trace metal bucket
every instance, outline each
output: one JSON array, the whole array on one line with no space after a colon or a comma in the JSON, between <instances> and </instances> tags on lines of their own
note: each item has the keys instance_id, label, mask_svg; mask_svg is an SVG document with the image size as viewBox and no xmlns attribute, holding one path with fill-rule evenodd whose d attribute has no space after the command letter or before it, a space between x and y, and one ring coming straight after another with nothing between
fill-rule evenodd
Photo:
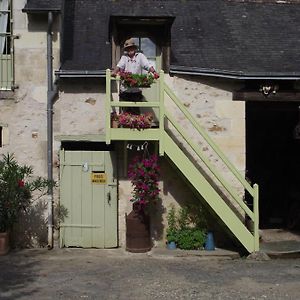
<instances>
[{"instance_id":1,"label":"metal bucket","mask_svg":"<svg viewBox=\"0 0 300 300\"><path fill-rule=\"evenodd\" d=\"M150 232L150 226L149 217L142 213L134 210L128 214L130 215L126 215L126 250L130 252L137 253L142 253L151 250L152 246Z\"/></svg>"}]
</instances>

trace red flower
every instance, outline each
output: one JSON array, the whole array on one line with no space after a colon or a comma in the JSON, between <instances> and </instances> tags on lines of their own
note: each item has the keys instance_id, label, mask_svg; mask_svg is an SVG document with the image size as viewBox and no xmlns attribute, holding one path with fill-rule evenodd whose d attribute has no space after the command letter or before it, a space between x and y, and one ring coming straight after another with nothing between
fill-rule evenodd
<instances>
[{"instance_id":1,"label":"red flower","mask_svg":"<svg viewBox=\"0 0 300 300\"><path fill-rule=\"evenodd\" d=\"M22 180L18 180L18 186L20 187L24 187L25 186L25 182Z\"/></svg>"}]
</instances>

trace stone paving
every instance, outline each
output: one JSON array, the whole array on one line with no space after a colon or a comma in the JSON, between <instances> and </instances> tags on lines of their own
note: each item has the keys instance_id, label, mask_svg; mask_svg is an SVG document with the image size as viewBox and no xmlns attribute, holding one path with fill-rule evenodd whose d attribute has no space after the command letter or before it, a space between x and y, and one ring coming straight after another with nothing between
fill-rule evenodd
<instances>
[{"instance_id":1,"label":"stone paving","mask_svg":"<svg viewBox=\"0 0 300 300\"><path fill-rule=\"evenodd\" d=\"M122 249L106 250L58 249L49 251L44 249L35 249L12 252L0 258L0 299L135 299L296 299L300 299L300 259L277 260L260 260L241 258L234 258L210 254L201 256L168 251L160 252L154 251L144 254L134 254L126 252Z\"/></svg>"}]
</instances>

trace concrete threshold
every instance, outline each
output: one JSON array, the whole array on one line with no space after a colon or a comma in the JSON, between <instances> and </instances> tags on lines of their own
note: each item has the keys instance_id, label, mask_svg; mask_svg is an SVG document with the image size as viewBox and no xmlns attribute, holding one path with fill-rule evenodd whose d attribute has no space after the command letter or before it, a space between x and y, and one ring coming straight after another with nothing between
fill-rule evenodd
<instances>
[{"instance_id":1,"label":"concrete threshold","mask_svg":"<svg viewBox=\"0 0 300 300\"><path fill-rule=\"evenodd\" d=\"M240 258L240 256L238 252L217 248L214 250L209 251L205 250L184 250L178 249L170 250L166 248L153 248L149 253L148 251L148 255L155 258L187 258L194 257L204 259L236 259Z\"/></svg>"},{"instance_id":2,"label":"concrete threshold","mask_svg":"<svg viewBox=\"0 0 300 300\"><path fill-rule=\"evenodd\" d=\"M271 258L299 258L300 256L300 241L292 240L284 240L286 241L282 241L262 242L260 245L261 251L265 253Z\"/></svg>"}]
</instances>

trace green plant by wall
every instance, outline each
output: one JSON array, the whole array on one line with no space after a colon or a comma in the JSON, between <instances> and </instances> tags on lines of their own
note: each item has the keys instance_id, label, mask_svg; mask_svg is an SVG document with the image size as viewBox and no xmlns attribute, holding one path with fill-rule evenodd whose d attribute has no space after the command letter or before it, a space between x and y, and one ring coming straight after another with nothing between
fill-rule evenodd
<instances>
[{"instance_id":1,"label":"green plant by wall","mask_svg":"<svg viewBox=\"0 0 300 300\"><path fill-rule=\"evenodd\" d=\"M191 250L202 249L203 246L205 242L206 237L206 233L203 229L186 227L188 228L179 230L176 235L177 239L176 244L177 242L177 246L181 249L187 250Z\"/></svg>"},{"instance_id":2,"label":"green plant by wall","mask_svg":"<svg viewBox=\"0 0 300 300\"><path fill-rule=\"evenodd\" d=\"M174 205L172 205L168 213L167 218L168 223L167 234L167 239L168 243L171 242L176 242L177 240L177 235L178 227L177 229L176 211Z\"/></svg>"},{"instance_id":3,"label":"green plant by wall","mask_svg":"<svg viewBox=\"0 0 300 300\"><path fill-rule=\"evenodd\" d=\"M188 207L183 207L179 209L178 214L173 204L168 213L167 217L168 225L166 238L168 243L174 241L180 249L188 250L201 249L205 243L206 235L206 230L197 226L198 225L192 222L195 217L191 218L190 212ZM201 217L198 218L201 219Z\"/></svg>"},{"instance_id":4,"label":"green plant by wall","mask_svg":"<svg viewBox=\"0 0 300 300\"><path fill-rule=\"evenodd\" d=\"M3 155L0 161L0 232L4 232L12 229L13 226L18 220L19 215L21 211L25 211L32 205L32 196L34 192L38 192L38 197L40 197L46 193L49 187L54 185L54 182L51 182L41 177L33 178L33 171L32 167L25 165L21 165L17 162L12 154L6 154L8 155Z\"/></svg>"}]
</instances>

